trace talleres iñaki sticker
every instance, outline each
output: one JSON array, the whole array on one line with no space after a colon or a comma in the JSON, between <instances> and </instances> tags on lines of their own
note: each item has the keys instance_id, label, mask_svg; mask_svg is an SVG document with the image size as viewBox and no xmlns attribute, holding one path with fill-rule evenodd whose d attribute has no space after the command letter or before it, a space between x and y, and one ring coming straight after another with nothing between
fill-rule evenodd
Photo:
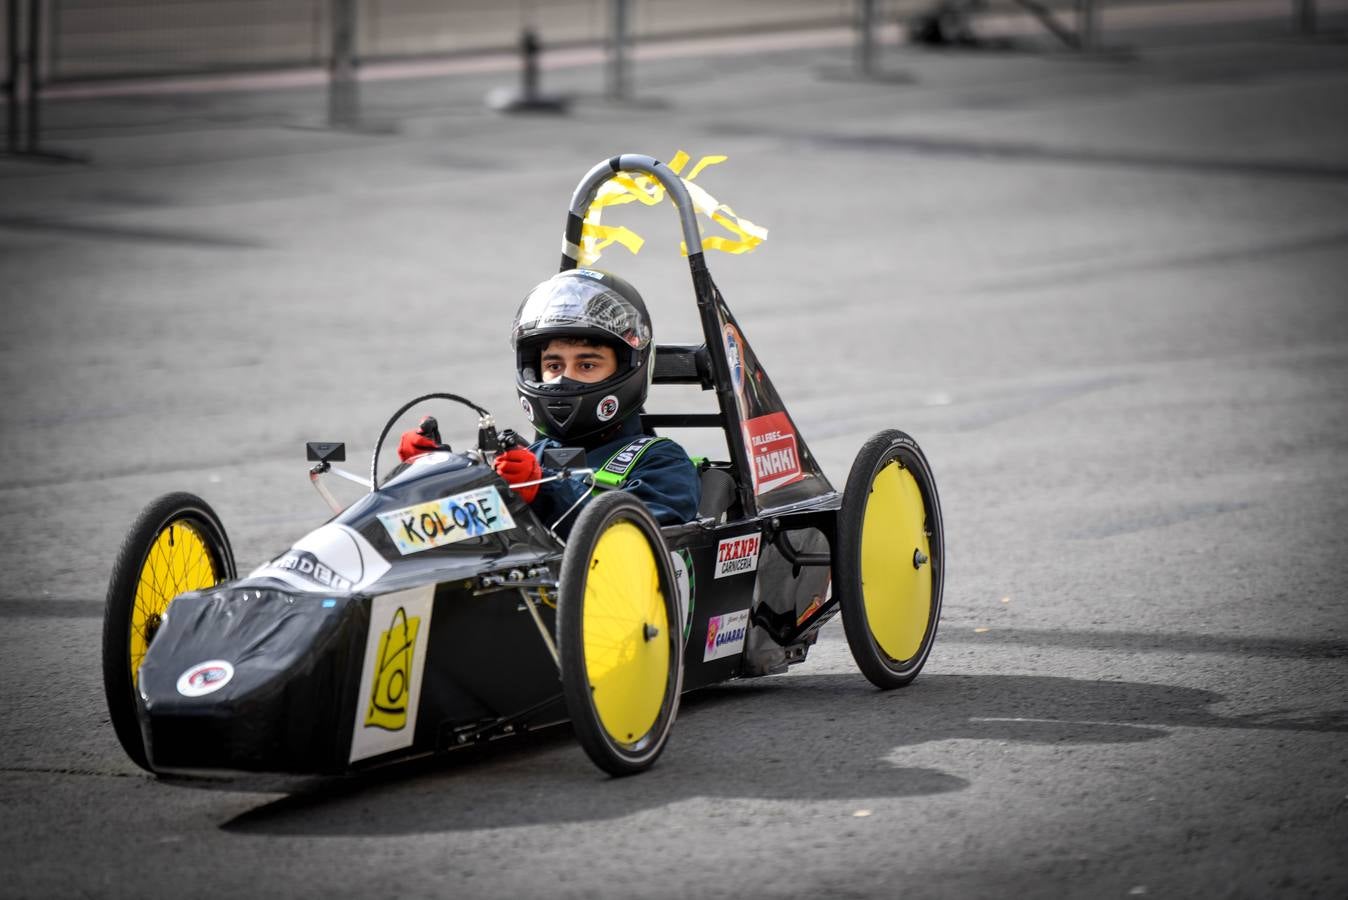
<instances>
[{"instance_id":1,"label":"talleres i\u00f1aki sticker","mask_svg":"<svg viewBox=\"0 0 1348 900\"><path fill-rule=\"evenodd\" d=\"M751 473L756 495L764 494L774 489L803 479L796 434L785 412L774 412L746 421L743 426L745 441L752 463Z\"/></svg>"},{"instance_id":2,"label":"talleres i\u00f1aki sticker","mask_svg":"<svg viewBox=\"0 0 1348 900\"><path fill-rule=\"evenodd\" d=\"M742 651L747 629L749 611L747 609L709 618L703 661L709 661L737 654Z\"/></svg>"},{"instance_id":3,"label":"talleres i\u00f1aki sticker","mask_svg":"<svg viewBox=\"0 0 1348 900\"><path fill-rule=\"evenodd\" d=\"M471 491L378 515L379 519L400 553L404 556L469 539L514 528L515 524L495 486L488 485Z\"/></svg>"},{"instance_id":4,"label":"talleres i\u00f1aki sticker","mask_svg":"<svg viewBox=\"0 0 1348 900\"><path fill-rule=\"evenodd\" d=\"M761 534L754 534L724 539L718 543L714 579L755 571L758 566Z\"/></svg>"}]
</instances>

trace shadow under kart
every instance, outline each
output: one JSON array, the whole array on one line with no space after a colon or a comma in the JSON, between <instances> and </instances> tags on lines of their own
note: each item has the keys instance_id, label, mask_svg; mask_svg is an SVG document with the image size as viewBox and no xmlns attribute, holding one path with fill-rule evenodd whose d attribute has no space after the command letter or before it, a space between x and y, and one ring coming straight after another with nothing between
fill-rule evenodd
<instances>
[{"instance_id":1,"label":"shadow under kart","mask_svg":"<svg viewBox=\"0 0 1348 900\"><path fill-rule=\"evenodd\" d=\"M488 411L452 394L434 394L411 401L389 420L376 443L369 481L333 468L341 445L310 445L313 481L338 514L277 557L239 579L225 530L210 506L192 494L168 494L149 505L132 528L113 569L105 611L103 661L106 695L117 736L134 762L154 772L233 770L308 773L350 772L566 720L596 765L615 776L649 768L664 749L683 692L734 678L771 674L803 660L823 624L841 611L849 647L862 673L881 689L903 686L919 674L934 641L941 603L945 553L939 499L929 466L917 443L900 431L882 431L863 444L841 494L825 478L715 285L699 251L688 259L704 343L656 348L652 383L696 384L716 394L718 413L642 416L645 427L719 427L731 459L701 463L704 501L695 522L661 528L638 500L597 480L563 451L550 458L560 476L585 478L596 491L564 541L495 473L490 462L503 447ZM437 450L378 480L378 453L398 415L428 396L458 401L479 415L477 446L465 452ZM688 248L703 246L692 202L679 176L651 157L624 154L595 165L574 191L565 231L562 271L576 268L583 220L600 187L620 172L648 176L674 199ZM370 493L342 510L319 479L329 471L367 484Z\"/></svg>"}]
</instances>

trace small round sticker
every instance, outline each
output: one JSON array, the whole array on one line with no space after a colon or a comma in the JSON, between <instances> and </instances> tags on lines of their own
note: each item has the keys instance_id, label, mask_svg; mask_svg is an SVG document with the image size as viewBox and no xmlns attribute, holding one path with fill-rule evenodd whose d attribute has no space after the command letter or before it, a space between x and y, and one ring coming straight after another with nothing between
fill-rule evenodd
<instances>
[{"instance_id":1,"label":"small round sticker","mask_svg":"<svg viewBox=\"0 0 1348 900\"><path fill-rule=\"evenodd\" d=\"M198 697L214 692L229 683L235 673L231 663L223 660L210 660L196 665L185 671L177 681L177 689L180 694L189 697Z\"/></svg>"},{"instance_id":2,"label":"small round sticker","mask_svg":"<svg viewBox=\"0 0 1348 900\"><path fill-rule=\"evenodd\" d=\"M523 412L530 422L534 422L534 412L533 407L529 400L525 397L521 396L520 401Z\"/></svg>"},{"instance_id":3,"label":"small round sticker","mask_svg":"<svg viewBox=\"0 0 1348 900\"><path fill-rule=\"evenodd\" d=\"M612 419L617 413L619 409L619 403L618 398L614 395L607 395L599 401L596 411L597 418L602 422L606 422Z\"/></svg>"}]
</instances>

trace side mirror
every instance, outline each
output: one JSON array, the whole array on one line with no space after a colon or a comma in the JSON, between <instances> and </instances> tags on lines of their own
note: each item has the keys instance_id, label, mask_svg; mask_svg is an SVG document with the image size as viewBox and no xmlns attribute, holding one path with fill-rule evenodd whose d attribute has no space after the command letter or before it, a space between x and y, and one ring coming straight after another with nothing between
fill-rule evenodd
<instances>
[{"instance_id":1,"label":"side mirror","mask_svg":"<svg viewBox=\"0 0 1348 900\"><path fill-rule=\"evenodd\" d=\"M311 462L329 463L345 461L345 448L344 443L336 442L307 442L306 447L306 459Z\"/></svg>"},{"instance_id":2,"label":"side mirror","mask_svg":"<svg viewBox=\"0 0 1348 900\"><path fill-rule=\"evenodd\" d=\"M543 463L551 468L560 469L585 468L585 452L582 448L562 447L546 449L543 454Z\"/></svg>"}]
</instances>

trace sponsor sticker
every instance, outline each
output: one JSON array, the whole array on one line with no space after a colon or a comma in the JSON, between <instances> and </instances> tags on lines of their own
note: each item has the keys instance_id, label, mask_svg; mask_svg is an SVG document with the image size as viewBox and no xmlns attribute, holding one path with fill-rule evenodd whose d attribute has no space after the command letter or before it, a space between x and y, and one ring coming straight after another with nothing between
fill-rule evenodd
<instances>
[{"instance_id":1,"label":"sponsor sticker","mask_svg":"<svg viewBox=\"0 0 1348 900\"><path fill-rule=\"evenodd\" d=\"M329 523L306 535L289 550L253 571L250 576L276 578L301 591L327 594L352 592L363 589L379 579L391 566L365 538L345 525Z\"/></svg>"},{"instance_id":2,"label":"sponsor sticker","mask_svg":"<svg viewBox=\"0 0 1348 900\"><path fill-rule=\"evenodd\" d=\"M514 528L515 524L495 486L488 485L472 491L379 515L378 518L399 551L404 556L469 539Z\"/></svg>"},{"instance_id":3,"label":"sponsor sticker","mask_svg":"<svg viewBox=\"0 0 1348 900\"><path fill-rule=\"evenodd\" d=\"M680 615L683 627L683 635L686 640L691 631L691 623L694 606L694 573L691 553L685 549L670 552L676 586Z\"/></svg>"},{"instance_id":4,"label":"sponsor sticker","mask_svg":"<svg viewBox=\"0 0 1348 900\"><path fill-rule=\"evenodd\" d=\"M761 533L754 534L724 539L718 543L714 579L756 571L758 565Z\"/></svg>"},{"instance_id":5,"label":"sponsor sticker","mask_svg":"<svg viewBox=\"0 0 1348 900\"><path fill-rule=\"evenodd\" d=\"M597 418L602 422L606 422L612 419L617 413L619 409L619 399L614 395L607 395L599 401L596 411Z\"/></svg>"},{"instance_id":6,"label":"sponsor sticker","mask_svg":"<svg viewBox=\"0 0 1348 900\"><path fill-rule=\"evenodd\" d=\"M596 280L602 280L604 277L604 273L600 271L586 268L578 268L574 270L579 274Z\"/></svg>"},{"instance_id":7,"label":"sponsor sticker","mask_svg":"<svg viewBox=\"0 0 1348 900\"><path fill-rule=\"evenodd\" d=\"M187 697L200 697L218 690L231 681L235 670L230 662L223 660L210 660L195 665L183 672L177 682L177 689L180 694Z\"/></svg>"},{"instance_id":8,"label":"sponsor sticker","mask_svg":"<svg viewBox=\"0 0 1348 900\"><path fill-rule=\"evenodd\" d=\"M352 590L354 582L325 563L314 554L308 551L292 549L275 560L269 565L273 569L295 573L310 581L314 582L316 586L340 592L348 592Z\"/></svg>"},{"instance_id":9,"label":"sponsor sticker","mask_svg":"<svg viewBox=\"0 0 1348 900\"><path fill-rule=\"evenodd\" d=\"M408 747L413 744L432 610L434 584L376 597L371 602L371 616L356 706L350 762Z\"/></svg>"},{"instance_id":10,"label":"sponsor sticker","mask_svg":"<svg viewBox=\"0 0 1348 900\"><path fill-rule=\"evenodd\" d=\"M728 365L734 390L737 396L743 399L744 384L743 347L743 339L737 328L732 324L727 323L723 330L723 335Z\"/></svg>"},{"instance_id":11,"label":"sponsor sticker","mask_svg":"<svg viewBox=\"0 0 1348 900\"><path fill-rule=\"evenodd\" d=\"M803 479L796 435L786 414L781 411L747 420L743 427L751 462L752 478L756 496Z\"/></svg>"},{"instance_id":12,"label":"sponsor sticker","mask_svg":"<svg viewBox=\"0 0 1348 900\"><path fill-rule=\"evenodd\" d=\"M703 661L709 661L741 653L748 625L749 611L747 609L709 618Z\"/></svg>"}]
</instances>

